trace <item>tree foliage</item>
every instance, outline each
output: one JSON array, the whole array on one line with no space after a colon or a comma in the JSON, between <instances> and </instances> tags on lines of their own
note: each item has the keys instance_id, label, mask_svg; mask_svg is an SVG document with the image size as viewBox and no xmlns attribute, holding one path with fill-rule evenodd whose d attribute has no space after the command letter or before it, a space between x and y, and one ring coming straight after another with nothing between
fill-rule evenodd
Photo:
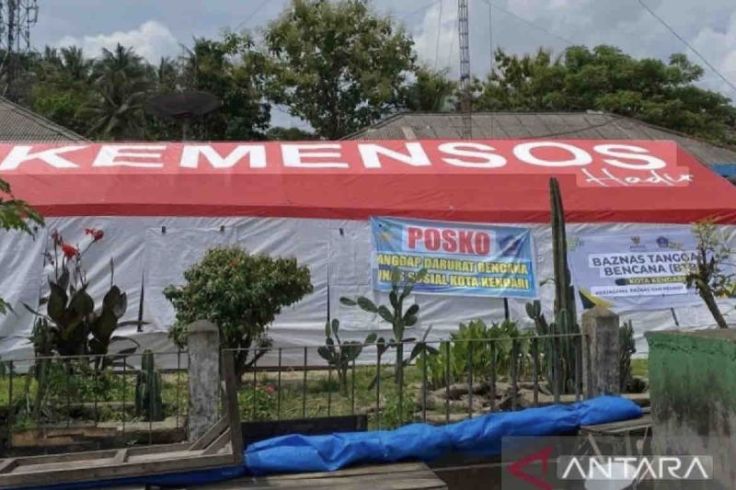
<instances>
[{"instance_id":1,"label":"tree foliage","mask_svg":"<svg viewBox=\"0 0 736 490\"><path fill-rule=\"evenodd\" d=\"M48 48L43 52L32 56L24 63L33 79L27 94L19 101L42 115L87 137L106 140L175 140L181 138L181 128L178 123L159 119L145 113L145 101L156 94L193 90L210 92L222 101L222 106L218 111L194 122L187 137L196 140L241 140L264 139L270 120L270 104L264 99L265 59L249 36L227 34L219 39L195 38L192 47L185 47L179 58L162 58L157 65L150 64L131 48L118 45L112 50L103 49L95 59L89 58L78 48Z\"/></svg>"},{"instance_id":2,"label":"tree foliage","mask_svg":"<svg viewBox=\"0 0 736 490\"><path fill-rule=\"evenodd\" d=\"M239 248L216 248L208 251L202 260L188 269L184 274L185 284L181 286L170 286L164 290L165 297L171 301L176 312L176 321L170 332L172 339L180 346L186 345L186 326L197 320L208 320L219 327L222 347L238 349L235 356L237 370L241 374L264 353L270 344L267 335L267 329L284 306L292 305L311 292L310 271L306 266L299 266L295 258L274 258L264 255L252 255Z\"/></svg>"},{"instance_id":3,"label":"tree foliage","mask_svg":"<svg viewBox=\"0 0 736 490\"><path fill-rule=\"evenodd\" d=\"M692 230L697 242L697 257L685 279L688 288L695 288L716 322L719 328L728 328L728 324L720 309L716 299L724 297L735 297L736 283L729 260L733 253L723 232L714 222L705 221L694 224Z\"/></svg>"},{"instance_id":4,"label":"tree foliage","mask_svg":"<svg viewBox=\"0 0 736 490\"><path fill-rule=\"evenodd\" d=\"M14 90L7 91L7 74L0 69L0 92L12 94L17 102L91 139L178 140L183 135L180 123L144 114L144 101L157 94L191 90L211 92L223 102L219 110L190 124L186 135L189 140L336 139L363 128L397 111L441 112L455 110L460 94L455 80L416 61L413 40L393 19L379 15L364 0L292 0L279 17L265 28L261 36L228 32L216 38L195 38L179 55L150 63L129 47L120 46L97 53L85 53L77 47L53 48L17 55ZM557 56L543 49L527 55L511 55L499 49L495 54L495 70L487 78L473 80L469 91L476 111L603 111L631 117L719 144L736 145L736 109L726 96L698 87L704 70L682 54L674 54L666 61L649 58L637 59L612 46L571 46ZM291 128L271 127L271 111L273 103L311 126L313 133Z\"/></svg>"},{"instance_id":5,"label":"tree foliage","mask_svg":"<svg viewBox=\"0 0 736 490\"><path fill-rule=\"evenodd\" d=\"M43 54L37 62L35 72L38 79L31 87L30 92L31 107L34 111L47 117L78 133L86 134L90 132L90 119L85 112L92 102L91 90L93 61L87 58L81 48L71 47L66 47L59 50L52 48L46 48Z\"/></svg>"},{"instance_id":6,"label":"tree foliage","mask_svg":"<svg viewBox=\"0 0 736 490\"><path fill-rule=\"evenodd\" d=\"M102 139L122 140L127 139L143 139L145 132L143 107L151 84L151 66L145 63L142 57L138 55L131 49L118 44L113 50L103 48L102 55L93 66L92 74L95 93L85 110L91 117L91 126L87 132Z\"/></svg>"},{"instance_id":7,"label":"tree foliage","mask_svg":"<svg viewBox=\"0 0 736 490\"><path fill-rule=\"evenodd\" d=\"M265 44L270 57L270 79L267 92L274 102L288 106L291 114L308 121L320 136L330 139L336 139L367 126L402 106L402 92L407 80L407 73L413 69L415 57L411 38L392 20L373 13L365 1L357 0L342 0L335 2L316 0L292 0L291 6L275 21L269 25L265 33Z\"/></svg>"},{"instance_id":8,"label":"tree foliage","mask_svg":"<svg viewBox=\"0 0 736 490\"><path fill-rule=\"evenodd\" d=\"M452 109L452 104L455 93L457 89L457 83L447 77L446 72L436 71L426 67L419 66L414 73L415 80L405 88L403 105L405 110L419 112L443 112Z\"/></svg>"},{"instance_id":9,"label":"tree foliage","mask_svg":"<svg viewBox=\"0 0 736 490\"><path fill-rule=\"evenodd\" d=\"M202 38L195 38L193 48L186 48L179 60L180 66L180 86L187 90L206 91L218 97L223 104L221 109L196 121L192 127L191 138L205 140L240 140L263 139L270 120L270 106L263 98L263 86L265 74L265 57L257 50L250 36L244 35L227 34L220 40L213 40Z\"/></svg>"},{"instance_id":10,"label":"tree foliage","mask_svg":"<svg viewBox=\"0 0 736 490\"><path fill-rule=\"evenodd\" d=\"M499 49L495 54L496 68L483 83L476 82L475 108L479 110L506 111L575 111L600 110L634 118L674 130L722 143L736 143L736 110L726 96L693 85L703 74L702 68L692 63L682 54L673 54L668 62L649 58L637 59L612 46L601 45L591 49L581 46L568 47L560 56L554 58L549 51L541 50L534 54L521 56L510 55Z\"/></svg>"},{"instance_id":11,"label":"tree foliage","mask_svg":"<svg viewBox=\"0 0 736 490\"><path fill-rule=\"evenodd\" d=\"M283 127L275 126L277 127L272 127L267 131L266 136L268 140L281 141L303 141L314 140L318 138L315 134L296 127Z\"/></svg>"}]
</instances>

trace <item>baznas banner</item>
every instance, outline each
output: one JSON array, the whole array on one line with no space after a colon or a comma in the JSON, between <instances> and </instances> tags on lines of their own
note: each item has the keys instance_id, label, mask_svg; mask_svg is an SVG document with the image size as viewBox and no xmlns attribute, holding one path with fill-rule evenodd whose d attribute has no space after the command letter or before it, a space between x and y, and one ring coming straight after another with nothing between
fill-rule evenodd
<instances>
[{"instance_id":1,"label":"baznas banner","mask_svg":"<svg viewBox=\"0 0 736 490\"><path fill-rule=\"evenodd\" d=\"M531 232L528 228L387 218L371 218L371 224L374 248L372 273L374 286L378 291L391 291L391 271L396 266L403 272L415 272L426 268L427 274L414 288L415 293L473 296L531 298L537 297L537 283L535 273L534 250Z\"/></svg>"},{"instance_id":2,"label":"baznas banner","mask_svg":"<svg viewBox=\"0 0 736 490\"><path fill-rule=\"evenodd\" d=\"M584 306L600 305L623 310L654 310L699 305L701 301L694 288L688 289L685 283L685 278L690 268L696 264L696 239L690 230L676 230L630 236L611 233L571 237L569 251L573 278Z\"/></svg>"}]
</instances>

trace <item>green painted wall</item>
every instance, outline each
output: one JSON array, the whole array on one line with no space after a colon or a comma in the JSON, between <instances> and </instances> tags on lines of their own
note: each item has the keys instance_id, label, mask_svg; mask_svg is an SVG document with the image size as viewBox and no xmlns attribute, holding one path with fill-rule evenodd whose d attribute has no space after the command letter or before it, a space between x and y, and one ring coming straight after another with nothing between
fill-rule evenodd
<instances>
[{"instance_id":1,"label":"green painted wall","mask_svg":"<svg viewBox=\"0 0 736 490\"><path fill-rule=\"evenodd\" d=\"M696 489L735 489L736 483L736 432L731 436L736 429L736 330L708 330L697 332L652 332L646 335L649 345L649 375L653 425L652 449L658 454L681 455L706 455L712 457L715 471L714 479L700 482L687 481L681 484L671 480L659 482L653 487L657 490Z\"/></svg>"},{"instance_id":2,"label":"green painted wall","mask_svg":"<svg viewBox=\"0 0 736 490\"><path fill-rule=\"evenodd\" d=\"M646 335L649 345L649 369L650 393L653 420L672 428L683 424L701 436L730 437L732 428L731 423L736 417L736 330L707 330L699 332L677 332L673 331L651 332Z\"/></svg>"}]
</instances>

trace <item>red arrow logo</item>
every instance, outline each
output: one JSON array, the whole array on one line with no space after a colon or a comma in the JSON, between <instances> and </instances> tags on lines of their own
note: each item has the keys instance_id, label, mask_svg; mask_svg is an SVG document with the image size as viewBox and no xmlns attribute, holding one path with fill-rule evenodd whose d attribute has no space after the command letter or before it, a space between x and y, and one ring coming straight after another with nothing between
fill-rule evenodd
<instances>
[{"instance_id":1,"label":"red arrow logo","mask_svg":"<svg viewBox=\"0 0 736 490\"><path fill-rule=\"evenodd\" d=\"M542 490L554 490L553 485L532 475L525 473L523 469L532 463L539 461L542 463L542 470L546 475L549 464L549 460L554 448L550 446L527 456L517 461L508 466L507 471L517 478L526 482L533 486Z\"/></svg>"}]
</instances>

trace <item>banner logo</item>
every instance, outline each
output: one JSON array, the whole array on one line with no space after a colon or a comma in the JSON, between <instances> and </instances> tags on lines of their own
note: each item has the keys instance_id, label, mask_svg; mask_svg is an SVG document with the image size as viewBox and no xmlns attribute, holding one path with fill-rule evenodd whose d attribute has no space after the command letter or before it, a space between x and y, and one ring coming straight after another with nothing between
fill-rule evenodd
<instances>
[{"instance_id":1,"label":"banner logo","mask_svg":"<svg viewBox=\"0 0 736 490\"><path fill-rule=\"evenodd\" d=\"M464 296L515 297L528 299L537 297L537 284L531 231L527 228L387 218L371 218L374 248L372 269L374 288L380 291L391 291L391 270L398 267L403 273L410 274L426 268L427 274L413 289L414 293Z\"/></svg>"}]
</instances>

